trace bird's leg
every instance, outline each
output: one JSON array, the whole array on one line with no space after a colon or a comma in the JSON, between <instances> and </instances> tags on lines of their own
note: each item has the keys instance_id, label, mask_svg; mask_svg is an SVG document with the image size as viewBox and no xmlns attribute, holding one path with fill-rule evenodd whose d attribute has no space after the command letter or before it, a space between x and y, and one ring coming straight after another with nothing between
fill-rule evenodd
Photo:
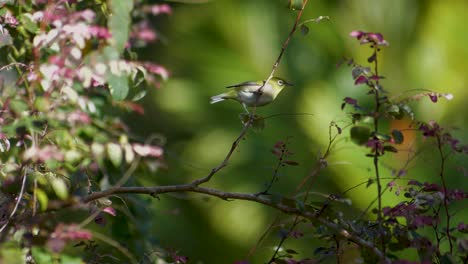
<instances>
[{"instance_id":1,"label":"bird's leg","mask_svg":"<svg viewBox=\"0 0 468 264\"><path fill-rule=\"evenodd\" d=\"M242 103L242 105L247 113L249 116L250 114L250 112L249 112L245 103Z\"/></svg>"}]
</instances>

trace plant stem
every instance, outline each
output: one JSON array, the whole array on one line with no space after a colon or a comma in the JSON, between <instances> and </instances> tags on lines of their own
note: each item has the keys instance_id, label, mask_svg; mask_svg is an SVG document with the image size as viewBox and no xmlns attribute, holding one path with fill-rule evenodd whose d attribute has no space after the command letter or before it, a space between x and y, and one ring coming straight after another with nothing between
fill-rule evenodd
<instances>
[{"instance_id":1,"label":"plant stem","mask_svg":"<svg viewBox=\"0 0 468 264\"><path fill-rule=\"evenodd\" d=\"M379 229L382 250L385 254L385 246L383 229L382 216L382 189L380 176L379 169L379 156L380 154L378 148L379 141L376 141L375 154L373 158L373 162L374 166L377 185L378 199L378 208L377 217ZM380 90L379 82L378 61L378 57L377 55L379 50L376 44L374 46L374 53L375 57L374 64L374 73L377 78L374 88L375 96L375 101L374 124L374 133L377 134L379 127L379 113L380 109L379 88ZM374 137L377 139L375 134Z\"/></svg>"},{"instance_id":2,"label":"plant stem","mask_svg":"<svg viewBox=\"0 0 468 264\"><path fill-rule=\"evenodd\" d=\"M448 209L448 196L447 187L444 175L445 163L446 158L444 154L443 155L442 144L439 134L436 138L437 138L438 150L440 155L441 161L441 168L439 174L442 182L444 195L444 200L443 198L445 212L446 216L446 233L449 243L450 249L450 253L451 255L453 251L453 247L450 232L450 215Z\"/></svg>"}]
</instances>

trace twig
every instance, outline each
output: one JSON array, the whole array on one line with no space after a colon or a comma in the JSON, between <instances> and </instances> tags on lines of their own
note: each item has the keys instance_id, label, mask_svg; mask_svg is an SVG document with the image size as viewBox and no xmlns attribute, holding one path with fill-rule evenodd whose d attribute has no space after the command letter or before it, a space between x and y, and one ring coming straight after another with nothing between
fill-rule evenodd
<instances>
[{"instance_id":1,"label":"twig","mask_svg":"<svg viewBox=\"0 0 468 264\"><path fill-rule=\"evenodd\" d=\"M195 185L199 185L207 182L219 171L227 165L233 153L237 147L248 131L248 130L255 120L256 102L253 112L249 115L249 119L234 142L232 144L231 148L227 154L222 162L217 166L212 169L208 175L202 178L196 180L191 183ZM273 65L272 70L268 78L264 82L262 86L258 88L256 92L257 96L256 101L257 103L265 85L270 81L277 69L280 63L284 53L287 48L292 37L297 30L297 26L302 15L304 9L307 4L308 0L304 0L302 8L298 13L294 24L285 42L283 43L281 51L278 57Z\"/></svg>"},{"instance_id":2,"label":"twig","mask_svg":"<svg viewBox=\"0 0 468 264\"><path fill-rule=\"evenodd\" d=\"M310 181L309 186L306 191L305 195L303 199L303 203L305 204L308 198L311 189L320 171L325 167L324 162L329 155L331 150L331 148L339 133L332 136L331 128L337 126L333 121L329 127L329 140L327 148L325 152L319 159L312 168L308 175L302 180L292 195L295 196L299 192L306 183ZM282 245L299 223L300 218L297 214L286 235L282 236L280 241L268 263L273 263ZM268 233L270 229L274 227L274 224L272 224L265 232L261 239L257 243L254 247L255 249L261 242L263 237ZM324 208L323 206L318 212L317 216L320 215ZM279 217L277 215L273 223L277 222Z\"/></svg>"},{"instance_id":3,"label":"twig","mask_svg":"<svg viewBox=\"0 0 468 264\"><path fill-rule=\"evenodd\" d=\"M303 3L302 7L298 12L296 19L292 28L287 38L283 44L279 55L277 59L273 65L272 70L269 76L262 86L257 90L257 93L261 94L264 87L266 83L268 83L272 78L278 67L284 53L289 45L289 43L297 29L300 19L302 16L304 10L308 2L308 0L304 0ZM259 95L256 99L258 100Z\"/></svg>"},{"instance_id":4,"label":"twig","mask_svg":"<svg viewBox=\"0 0 468 264\"><path fill-rule=\"evenodd\" d=\"M452 238L451 240L450 227L450 214L448 210L448 196L447 187L444 175L446 157L443 152L442 147L442 143L439 135L436 136L438 149L440 156L441 162L441 166L439 174L442 182L444 193L444 197L443 201L446 217L446 233L450 248L450 253L451 255L453 251Z\"/></svg>"},{"instance_id":5,"label":"twig","mask_svg":"<svg viewBox=\"0 0 468 264\"><path fill-rule=\"evenodd\" d=\"M26 168L23 168L23 175L21 187L20 192L17 197L17 200L15 204L14 208L5 224L0 228L0 233L3 232L3 231L9 223L11 219L15 214L22 199L24 193L24 189L26 184L27 172Z\"/></svg>"},{"instance_id":6,"label":"twig","mask_svg":"<svg viewBox=\"0 0 468 264\"><path fill-rule=\"evenodd\" d=\"M214 175L228 164L229 160L237 147L246 134L254 119L250 118L247 123L246 123L238 136L234 142L233 142L231 147L228 153L224 159L219 165L212 169L208 175L202 178L196 180L192 182L192 185L199 185L208 182L213 176Z\"/></svg>"},{"instance_id":7,"label":"twig","mask_svg":"<svg viewBox=\"0 0 468 264\"><path fill-rule=\"evenodd\" d=\"M108 244L113 247L114 247L127 257L130 261L130 262L135 264L139 262L136 259L126 248L121 245L116 241L100 233L94 232L92 234L94 239L95 238L96 238Z\"/></svg>"},{"instance_id":8,"label":"twig","mask_svg":"<svg viewBox=\"0 0 468 264\"><path fill-rule=\"evenodd\" d=\"M20 66L26 68L28 68L28 65L25 64L20 62L14 62L9 64L8 64L1 67L0 68L0 72L11 67L16 66Z\"/></svg>"}]
</instances>

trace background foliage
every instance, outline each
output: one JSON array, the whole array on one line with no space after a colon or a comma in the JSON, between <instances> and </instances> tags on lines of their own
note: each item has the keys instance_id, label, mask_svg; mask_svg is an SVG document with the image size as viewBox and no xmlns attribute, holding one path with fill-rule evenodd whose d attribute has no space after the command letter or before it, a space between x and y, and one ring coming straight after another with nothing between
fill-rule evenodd
<instances>
[{"instance_id":1,"label":"background foliage","mask_svg":"<svg viewBox=\"0 0 468 264\"><path fill-rule=\"evenodd\" d=\"M223 201L216 198L186 193L159 195L156 199L147 195L121 195L99 200L80 210L73 208L46 214L40 212L73 204L73 197L120 184L148 186L185 183L204 176L221 161L242 127L238 116L243 110L236 102L209 105L209 96L222 92L225 86L243 81L266 78L297 14L287 8L287 1L246 0L192 1L171 2L169 7L158 1L97 1L57 1L57 6L46 1L9 1L2 8L2 64L34 62L25 66L17 64L2 69L2 148L10 150L2 152L2 226L7 220L24 175L28 175L25 196L17 214L32 215L32 223L19 218L18 225L10 225L2 234L2 260L22 260L31 255L40 263L49 263L58 251L63 262L79 262L82 252L86 261L123 261L128 253L140 261L149 261L160 255L168 261L186 261L182 256L189 256L190 262L227 263L247 258L253 263L261 263L270 258L281 237L280 230L292 221L284 216L249 257L245 257L279 213L260 204L241 201ZM286 142L293 161L300 165L283 167L271 193L291 194L311 170L319 156L324 153L329 140L328 130L331 120L343 126L350 123L349 115L339 108L345 97L355 98L365 106L372 105L372 99L352 80L351 68L337 65L344 56L364 65L371 52L348 35L355 29L382 33L390 43L379 55L380 71L387 78L381 81L392 94L400 94L412 89L428 89L455 95L452 101L440 100L436 105L427 98L410 103L418 120L425 122L436 120L461 142L467 142L468 111L465 103L468 81L465 71L468 54L468 30L463 17L468 9L467 1L310 1L302 19L327 15L331 20L309 25L308 35L295 35L276 74L294 83L294 87L283 91L274 104L258 109L259 114L266 117L265 128L258 132L250 131L234 154L228 165L206 185L224 191L255 193L263 190L272 176L278 158L270 152L278 141ZM377 197L375 185L365 186L374 173L366 149L353 144L347 131L338 141L327 161L328 167L319 174L311 190L313 200L320 204L330 194L346 193L346 203L335 205L349 217L357 216ZM405 142L396 155L385 156L382 161L382 177L389 179L407 162L411 147L423 150L405 169L404 179L382 197L384 205L394 205L402 198L394 193L410 179L422 182L438 182L439 159L433 141L423 139L411 131L405 131ZM450 189L466 190L466 157L454 155L447 160L446 177ZM310 257L321 243L313 233L305 233L301 239L288 239L284 246L300 253L298 257ZM64 5L56 17L48 18L61 24L49 24L34 17L34 12L46 6L55 8ZM47 37L51 30L65 25L86 27L88 34L81 36L72 30L59 38ZM453 223L466 222L465 201L453 205ZM384 128L405 128L412 122L408 119L385 122ZM412 260L418 260L415 250L405 250L400 257ZM39 245L26 255L24 243ZM18 22L8 22L5 9L13 14ZM45 36L46 42L37 41L37 36ZM359 253L349 249L350 258ZM94 10L93 17L83 10ZM88 242L91 235L97 242ZM129 31L124 25L132 23Z\"/></svg>"},{"instance_id":2,"label":"background foliage","mask_svg":"<svg viewBox=\"0 0 468 264\"><path fill-rule=\"evenodd\" d=\"M305 36L296 35L286 53L278 74L296 85L290 89L283 91L274 104L258 109L262 116L286 114L266 120L266 129L259 133L250 133L226 169L211 182L211 186L238 191L258 191L270 179L272 167L275 163L269 151L276 140L289 138L289 147L300 166L286 168L274 190L279 193L291 192L309 171L319 151L323 152L328 140L328 126L331 121L348 121L345 113L339 107L344 97L349 96L361 101L369 100L363 91L354 85L349 68L336 66L343 56L355 58L357 62L364 63L371 52L349 37L349 32L356 29L381 32L391 44L381 52L380 69L386 79L382 83L393 95L412 89L429 89L444 93L453 93L455 99L434 104L429 100L410 103L419 121L437 120L446 127L458 128L451 133L466 143L467 111L464 101L468 80L464 73L468 57L467 32L461 15L468 7L464 1L364 1L311 1L305 11L304 19L314 18L320 15L330 16L331 21L309 26L309 34ZM162 180L171 182L203 175L220 160L240 129L237 116L242 110L235 102L213 105L206 104L208 97L221 91L224 86L246 80L255 80L267 75L294 18L294 14L285 8L285 2L255 1L210 1L197 5L174 5L174 14L165 21L164 41L157 44L157 50L145 53L155 57L170 69L172 77L163 89L155 91L146 101L152 115L141 118L148 122L155 117L162 121L143 127L134 122L141 133L160 131L167 136L166 157L170 169ZM182 217L160 219L165 225L154 225L154 229L164 233L188 255L200 259L206 259L202 252L204 248L211 248L229 260L239 259L248 251L276 215L275 211L250 203L213 201L204 203L163 199L157 208L181 207ZM372 165L365 156L368 151L343 139L329 158L330 167L321 173L312 189L323 194L340 192L366 181L372 174ZM406 177L422 181L437 181L438 162L431 144L411 166ZM356 208L364 209L376 196L375 188L364 185L347 193ZM448 170L450 186L466 189L466 177L460 170L460 164L466 164L466 160L452 156ZM279 238L274 232L256 253L258 263L268 257ZM383 177L390 177L392 169L400 166L407 158L406 152L384 161ZM173 236L165 224L170 222L189 237L207 237L203 243L189 242L183 237ZM290 241L292 248L311 250L314 239L310 238L300 247L296 241ZM401 198L389 192L385 197L385 203L392 203ZM385 126L404 127L410 122L404 119ZM456 219L466 219L467 215L459 211ZM408 143L415 136L407 132ZM418 142L416 146L422 148L425 142Z\"/></svg>"}]
</instances>

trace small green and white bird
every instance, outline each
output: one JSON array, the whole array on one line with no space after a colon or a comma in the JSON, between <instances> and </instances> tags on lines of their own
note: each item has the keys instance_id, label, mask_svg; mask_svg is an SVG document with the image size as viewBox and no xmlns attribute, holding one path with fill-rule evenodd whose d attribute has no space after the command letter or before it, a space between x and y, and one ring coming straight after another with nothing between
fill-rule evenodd
<instances>
[{"instance_id":1,"label":"small green and white bird","mask_svg":"<svg viewBox=\"0 0 468 264\"><path fill-rule=\"evenodd\" d=\"M209 99L211 104L217 103L229 99L236 100L242 104L248 113L247 107L262 106L266 105L270 103L275 100L278 94L282 91L284 87L293 85L278 77L272 77L264 86L260 95L258 99L258 89L263 85L264 81L252 81L244 82L239 84L227 86L226 88L232 88L227 92L213 96Z\"/></svg>"}]
</instances>

